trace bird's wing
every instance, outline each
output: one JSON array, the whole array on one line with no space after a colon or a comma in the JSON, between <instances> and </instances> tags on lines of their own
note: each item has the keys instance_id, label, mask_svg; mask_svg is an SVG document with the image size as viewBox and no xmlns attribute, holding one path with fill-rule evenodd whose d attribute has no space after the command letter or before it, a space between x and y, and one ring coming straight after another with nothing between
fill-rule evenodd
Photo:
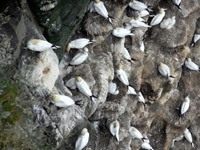
<instances>
[{"instance_id":1,"label":"bird's wing","mask_svg":"<svg viewBox=\"0 0 200 150\"><path fill-rule=\"evenodd\" d=\"M183 102L182 106L181 107L181 114L183 114L187 111L189 107L189 103L187 102Z\"/></svg>"},{"instance_id":2,"label":"bird's wing","mask_svg":"<svg viewBox=\"0 0 200 150\"><path fill-rule=\"evenodd\" d=\"M95 8L96 12L100 14L102 16L106 18L108 18L108 13L106 8L105 7L103 2L99 2L98 4L95 4Z\"/></svg>"},{"instance_id":3,"label":"bird's wing","mask_svg":"<svg viewBox=\"0 0 200 150\"><path fill-rule=\"evenodd\" d=\"M161 14L157 14L156 17L155 15L151 21L150 25L152 26L158 24L160 21L161 23L162 18L163 18Z\"/></svg>"},{"instance_id":4,"label":"bird's wing","mask_svg":"<svg viewBox=\"0 0 200 150\"><path fill-rule=\"evenodd\" d=\"M110 125L110 131L113 136L115 136L116 133L114 132L116 132L114 126L114 124L112 122Z\"/></svg>"},{"instance_id":5,"label":"bird's wing","mask_svg":"<svg viewBox=\"0 0 200 150\"><path fill-rule=\"evenodd\" d=\"M80 150L82 145L82 138L84 138L80 135L77 140L75 146L75 150Z\"/></svg>"},{"instance_id":6,"label":"bird's wing","mask_svg":"<svg viewBox=\"0 0 200 150\"><path fill-rule=\"evenodd\" d=\"M74 63L77 64L81 63L86 59L88 55L82 52L80 52L76 54L73 58L70 63L71 64L73 65Z\"/></svg>"}]
</instances>

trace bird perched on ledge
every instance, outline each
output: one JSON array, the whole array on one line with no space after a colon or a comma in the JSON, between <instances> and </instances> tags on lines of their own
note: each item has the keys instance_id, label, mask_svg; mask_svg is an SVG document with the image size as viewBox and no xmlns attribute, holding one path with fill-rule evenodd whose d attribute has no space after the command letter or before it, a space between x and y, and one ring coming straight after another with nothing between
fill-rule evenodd
<instances>
[{"instance_id":1,"label":"bird perched on ledge","mask_svg":"<svg viewBox=\"0 0 200 150\"><path fill-rule=\"evenodd\" d=\"M33 51L44 51L50 49L50 48L55 49L60 48L60 46L57 46L53 44L48 42L48 41L37 39L30 39L27 44L28 49L29 49Z\"/></svg>"}]
</instances>

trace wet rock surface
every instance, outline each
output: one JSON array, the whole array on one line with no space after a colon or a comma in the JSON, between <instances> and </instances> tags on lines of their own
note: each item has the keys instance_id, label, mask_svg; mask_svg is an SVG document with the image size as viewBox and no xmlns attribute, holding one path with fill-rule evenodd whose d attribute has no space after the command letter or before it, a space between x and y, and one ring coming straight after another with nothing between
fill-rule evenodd
<instances>
[{"instance_id":1,"label":"wet rock surface","mask_svg":"<svg viewBox=\"0 0 200 150\"><path fill-rule=\"evenodd\" d=\"M170 1L163 0L157 1L142 1L154 10L167 7L165 19L176 16L176 24L170 29L164 29L157 25L150 28L131 28L135 35L122 38L118 38L112 35L112 30L116 27L121 27L132 19L136 12L127 7L129 1L122 0L103 1L110 15L114 18L112 24L107 20L95 12L86 12L89 1L85 0L81 3L77 1L52 0L46 1L13 1L1 1L0 10L0 121L0 149L4 150L11 149L30 149L36 150L47 149L72 150L82 129L86 127L91 135L86 150L132 150L141 150L142 141L131 137L129 133L130 126L136 127L143 135L147 135L150 141L150 145L156 150L169 150L198 149L200 145L199 125L200 121L199 100L199 94L200 76L199 71L191 71L184 66L185 58L191 58L196 64L200 66L199 40L194 47L190 46L194 33L200 33L199 6L200 1L194 0L190 2L182 0L181 11ZM69 66L70 61L78 50L72 48L70 53L64 52L67 42L79 38L88 38L96 41L88 46L89 52L89 57L84 63L77 66ZM37 52L29 50L26 45L27 41L32 38L47 39L52 42L63 47L57 50L49 49L43 52ZM138 101L138 95L128 95L126 86L117 79L116 72L119 63L123 65L123 69L127 75L131 86L135 88L137 92L141 92L145 99L147 106ZM80 76L86 81L95 97L93 100L84 95L80 91L69 86L68 80ZM69 96L75 101L81 101L81 106L76 105L65 108L56 107L52 102L53 94L61 94ZM195 148L184 138L176 143L171 149L172 140L183 134L184 128L189 128L192 135ZM119 142L111 134L109 130L109 123L117 119L120 123ZM189 109L180 120L180 110L177 109L188 95L191 101ZM164 77L157 71L160 62L168 65L173 78ZM108 86L111 81L118 84L119 95L108 94ZM136 60L132 63L123 58L124 47L128 49L131 57ZM142 38L145 46L144 52L140 49ZM148 15L145 20L150 21Z\"/></svg>"}]
</instances>

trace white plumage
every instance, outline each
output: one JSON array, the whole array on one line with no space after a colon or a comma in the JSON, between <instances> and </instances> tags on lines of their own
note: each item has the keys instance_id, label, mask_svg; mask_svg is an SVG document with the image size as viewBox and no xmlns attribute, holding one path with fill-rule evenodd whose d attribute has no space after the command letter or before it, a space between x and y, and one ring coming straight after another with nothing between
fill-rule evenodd
<instances>
[{"instance_id":1,"label":"white plumage","mask_svg":"<svg viewBox=\"0 0 200 150\"><path fill-rule=\"evenodd\" d=\"M191 133L187 128L184 130L184 135L186 139L187 139L190 144L191 142L192 147L194 147L194 145Z\"/></svg>"},{"instance_id":2,"label":"white plumage","mask_svg":"<svg viewBox=\"0 0 200 150\"><path fill-rule=\"evenodd\" d=\"M165 64L161 62L158 68L159 72L164 76L169 78L171 75L170 76L170 71L169 67Z\"/></svg>"},{"instance_id":3,"label":"white plumage","mask_svg":"<svg viewBox=\"0 0 200 150\"><path fill-rule=\"evenodd\" d=\"M159 12L156 16L154 16L150 23L150 26L154 26L160 23L164 17L165 15L165 11L166 9L161 8Z\"/></svg>"},{"instance_id":4,"label":"white plumage","mask_svg":"<svg viewBox=\"0 0 200 150\"><path fill-rule=\"evenodd\" d=\"M191 59L192 58L186 58L185 62L185 66L189 69L195 71L199 71L200 70L198 65L195 64Z\"/></svg>"},{"instance_id":5,"label":"white plumage","mask_svg":"<svg viewBox=\"0 0 200 150\"><path fill-rule=\"evenodd\" d=\"M142 21L141 21L140 17L138 18L134 19L133 18L130 22L133 28L134 27L148 27L146 28L150 27L152 27L146 24Z\"/></svg>"},{"instance_id":6,"label":"white plumage","mask_svg":"<svg viewBox=\"0 0 200 150\"><path fill-rule=\"evenodd\" d=\"M88 48L84 47L83 51L79 51L73 58L70 62L70 65L79 65L85 61L87 59L88 55Z\"/></svg>"},{"instance_id":7,"label":"white plumage","mask_svg":"<svg viewBox=\"0 0 200 150\"><path fill-rule=\"evenodd\" d=\"M143 52L144 52L144 48L145 49L143 40L140 40L139 42L140 46L140 50Z\"/></svg>"},{"instance_id":8,"label":"white plumage","mask_svg":"<svg viewBox=\"0 0 200 150\"><path fill-rule=\"evenodd\" d=\"M174 147L174 143L177 141L179 141L183 139L184 137L184 135L181 135L172 140L172 144L171 147L173 148Z\"/></svg>"},{"instance_id":9,"label":"white plumage","mask_svg":"<svg viewBox=\"0 0 200 150\"><path fill-rule=\"evenodd\" d=\"M149 143L143 142L141 146L143 149L149 150L153 150L153 149Z\"/></svg>"},{"instance_id":10,"label":"white plumage","mask_svg":"<svg viewBox=\"0 0 200 150\"><path fill-rule=\"evenodd\" d=\"M117 141L119 141L119 131L120 125L118 121L117 120L112 122L111 122L109 127L110 129L111 134L114 136L116 136Z\"/></svg>"},{"instance_id":11,"label":"white plumage","mask_svg":"<svg viewBox=\"0 0 200 150\"><path fill-rule=\"evenodd\" d=\"M76 78L76 85L80 92L89 97L92 99L92 97L94 97L92 94L92 93L87 83L79 76Z\"/></svg>"},{"instance_id":12,"label":"white plumage","mask_svg":"<svg viewBox=\"0 0 200 150\"><path fill-rule=\"evenodd\" d=\"M192 46L194 46L196 42L200 39L200 34L194 34L193 41L191 45Z\"/></svg>"},{"instance_id":13,"label":"white plumage","mask_svg":"<svg viewBox=\"0 0 200 150\"><path fill-rule=\"evenodd\" d=\"M128 89L127 94L130 94L137 95L135 89L129 85L129 83L127 75L123 69L122 68L122 64L120 64L119 63L118 68L116 71L116 75L119 80L125 85L126 85Z\"/></svg>"},{"instance_id":14,"label":"white plumage","mask_svg":"<svg viewBox=\"0 0 200 150\"><path fill-rule=\"evenodd\" d=\"M139 97L138 95L138 101L143 103L144 104L145 104L145 100L141 92L138 92Z\"/></svg>"},{"instance_id":15,"label":"white plumage","mask_svg":"<svg viewBox=\"0 0 200 150\"><path fill-rule=\"evenodd\" d=\"M53 95L52 97L54 101L54 104L59 107L66 107L71 106L75 104L74 100L67 96L63 95L55 94L57 95Z\"/></svg>"},{"instance_id":16,"label":"white plumage","mask_svg":"<svg viewBox=\"0 0 200 150\"><path fill-rule=\"evenodd\" d=\"M96 12L100 15L109 20L109 22L112 22L110 18L109 17L108 12L103 2L99 0L95 0L95 2L92 1L89 5L88 10L90 10L90 12L95 11Z\"/></svg>"},{"instance_id":17,"label":"white plumage","mask_svg":"<svg viewBox=\"0 0 200 150\"><path fill-rule=\"evenodd\" d=\"M139 132L141 131L139 131L134 127L131 126L129 129L129 132L133 139L134 138L141 139L142 141L143 137L142 134Z\"/></svg>"},{"instance_id":18,"label":"white plumage","mask_svg":"<svg viewBox=\"0 0 200 150\"><path fill-rule=\"evenodd\" d=\"M131 57L127 49L124 47L124 50L123 57L127 60L131 62L135 62L134 61Z\"/></svg>"},{"instance_id":19,"label":"white plumage","mask_svg":"<svg viewBox=\"0 0 200 150\"><path fill-rule=\"evenodd\" d=\"M149 15L149 12L146 10L141 10L141 12L140 10L138 14L139 16L140 17L144 17Z\"/></svg>"},{"instance_id":20,"label":"white plumage","mask_svg":"<svg viewBox=\"0 0 200 150\"><path fill-rule=\"evenodd\" d=\"M119 89L118 91L116 83L113 83L112 80L109 84L108 91L110 94L117 95L119 93Z\"/></svg>"},{"instance_id":21,"label":"white plumage","mask_svg":"<svg viewBox=\"0 0 200 150\"><path fill-rule=\"evenodd\" d=\"M181 9L180 4L181 6L181 0L172 0L173 3L180 9Z\"/></svg>"},{"instance_id":22,"label":"white plumage","mask_svg":"<svg viewBox=\"0 0 200 150\"><path fill-rule=\"evenodd\" d=\"M132 9L140 11L143 10L147 9L147 5L146 5L143 3L135 0L131 0L133 1L129 3L129 5Z\"/></svg>"},{"instance_id":23,"label":"white plumage","mask_svg":"<svg viewBox=\"0 0 200 150\"><path fill-rule=\"evenodd\" d=\"M80 38L75 40L74 40L69 43L67 47L67 51L70 51L71 48L81 49L85 47L87 45L91 43L94 43L92 42L88 39L84 38Z\"/></svg>"},{"instance_id":24,"label":"white plumage","mask_svg":"<svg viewBox=\"0 0 200 150\"><path fill-rule=\"evenodd\" d=\"M82 150L85 146L86 148L87 143L88 145L89 137L89 133L87 129L85 128L83 129L82 129L81 133L78 138L75 145L75 150Z\"/></svg>"},{"instance_id":25,"label":"white plumage","mask_svg":"<svg viewBox=\"0 0 200 150\"><path fill-rule=\"evenodd\" d=\"M174 25L176 22L175 16L171 17L173 18L164 19L160 25L160 29L161 28L171 29Z\"/></svg>"},{"instance_id":26,"label":"white plumage","mask_svg":"<svg viewBox=\"0 0 200 150\"><path fill-rule=\"evenodd\" d=\"M187 112L188 108L189 110L190 100L188 96L187 96L181 106L181 115L182 115Z\"/></svg>"},{"instance_id":27,"label":"white plumage","mask_svg":"<svg viewBox=\"0 0 200 150\"><path fill-rule=\"evenodd\" d=\"M118 27L112 31L112 33L114 36L122 38L126 36L131 35L131 36L135 34L131 33L132 32L128 29Z\"/></svg>"},{"instance_id":28,"label":"white plumage","mask_svg":"<svg viewBox=\"0 0 200 150\"><path fill-rule=\"evenodd\" d=\"M51 48L53 49L60 48L60 46L55 46L47 41L38 39L30 39L27 44L28 49L35 51L43 51L47 50Z\"/></svg>"}]
</instances>

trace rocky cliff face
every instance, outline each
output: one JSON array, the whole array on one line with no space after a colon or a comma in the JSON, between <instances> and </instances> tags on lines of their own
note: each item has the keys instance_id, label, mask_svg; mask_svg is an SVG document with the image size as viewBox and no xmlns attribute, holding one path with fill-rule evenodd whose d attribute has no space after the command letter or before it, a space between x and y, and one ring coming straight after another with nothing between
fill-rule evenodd
<instances>
[{"instance_id":1,"label":"rocky cliff face","mask_svg":"<svg viewBox=\"0 0 200 150\"><path fill-rule=\"evenodd\" d=\"M90 134L89 143L85 149L90 150L137 150L141 149L141 140L131 138L129 131L130 126L134 126L144 135L148 136L151 146L156 150L169 150L173 139L183 134L184 128L189 128L193 138L195 149L200 149L200 128L199 93L200 76L198 71L191 71L183 65L187 57L192 59L196 64L200 65L199 41L194 47L190 46L194 33L200 33L199 10L199 0L182 0L181 11L170 1L162 0L158 1L148 0L143 2L152 8L155 13L158 8L167 8L165 19L176 16L176 22L172 29L164 29L157 25L150 28L133 28L134 36L129 36L125 38L118 38L112 35L112 30L116 27L122 27L124 22L128 22L138 13L127 7L129 0L117 0L103 1L109 13L114 19L112 23L96 13L86 13L89 0L79 1L50 0L34 1L16 1L9 0L1 2L0 9L0 84L0 148L4 150L19 149L30 149L35 150L50 149L69 150L74 149L75 142L82 129L86 127ZM81 37L95 39L95 43L88 45L89 57L83 64L76 66L68 66L77 49L72 49L70 53L64 52L68 42ZM138 101L138 96L127 94L127 88L116 77L116 70L119 63L122 64L130 83L137 91L141 91L147 103L146 107ZM43 52L36 52L27 49L26 42L32 38L47 39L51 42L63 47L56 50L49 49ZM98 97L93 101L68 84L69 79L81 76L88 84L93 94ZM62 94L72 97L75 101L82 100L82 107L76 105L66 108L58 108L52 102L52 94ZM178 108L188 94L191 100L189 109L180 121ZM120 123L119 142L111 134L109 130L109 123L117 119ZM170 68L171 73L175 78L170 80L159 73L158 68L160 62L167 64ZM180 141L175 142L173 150L193 149L189 142L184 138ZM108 93L108 88L111 81L116 82L120 94L114 95ZM124 47L127 48L132 58L137 59L132 63L123 58ZM141 51L141 41L143 37L145 50ZM145 21L150 21L150 17L144 17Z\"/></svg>"}]
</instances>

